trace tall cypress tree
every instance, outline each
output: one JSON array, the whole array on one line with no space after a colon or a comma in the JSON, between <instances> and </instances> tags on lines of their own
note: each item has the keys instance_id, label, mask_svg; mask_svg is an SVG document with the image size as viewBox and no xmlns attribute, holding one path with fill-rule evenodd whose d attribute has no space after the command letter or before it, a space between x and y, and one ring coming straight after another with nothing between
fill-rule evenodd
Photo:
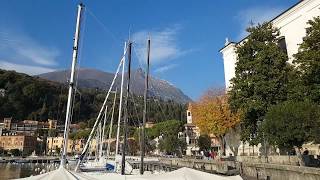
<instances>
[{"instance_id":1,"label":"tall cypress tree","mask_svg":"<svg viewBox=\"0 0 320 180\"><path fill-rule=\"evenodd\" d=\"M288 58L286 52L281 49L278 44L279 38L279 31L269 23L264 23L247 29L250 34L244 41L237 46L236 52L238 56L235 71L235 77L231 80L232 86L228 93L230 96L229 100L230 106L233 111L242 111L243 116L241 119L241 134L242 140L248 141L252 144L256 144L259 142L257 136L258 129L257 124L258 121L263 121L265 114L270 106L287 99L287 93L288 73L291 69L289 64L287 64Z\"/></svg>"}]
</instances>

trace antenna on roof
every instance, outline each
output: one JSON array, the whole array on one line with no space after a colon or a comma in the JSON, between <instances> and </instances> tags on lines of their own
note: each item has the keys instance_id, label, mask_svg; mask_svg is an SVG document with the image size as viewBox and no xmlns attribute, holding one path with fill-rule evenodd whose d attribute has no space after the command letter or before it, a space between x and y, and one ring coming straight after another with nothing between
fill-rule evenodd
<instances>
[{"instance_id":1,"label":"antenna on roof","mask_svg":"<svg viewBox=\"0 0 320 180\"><path fill-rule=\"evenodd\" d=\"M226 37L225 40L225 44L223 45L227 46L230 42L228 37Z\"/></svg>"}]
</instances>

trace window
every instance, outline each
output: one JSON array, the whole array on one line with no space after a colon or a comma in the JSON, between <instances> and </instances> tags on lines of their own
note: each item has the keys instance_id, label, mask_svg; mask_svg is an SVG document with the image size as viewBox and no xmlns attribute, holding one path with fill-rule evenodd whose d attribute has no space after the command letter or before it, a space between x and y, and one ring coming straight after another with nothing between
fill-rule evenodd
<instances>
[{"instance_id":1,"label":"window","mask_svg":"<svg viewBox=\"0 0 320 180\"><path fill-rule=\"evenodd\" d=\"M281 50L282 50L286 53L287 53L287 49L285 37L283 36L279 38L278 43L279 46Z\"/></svg>"},{"instance_id":2,"label":"window","mask_svg":"<svg viewBox=\"0 0 320 180\"><path fill-rule=\"evenodd\" d=\"M191 116L191 112L188 112L188 116Z\"/></svg>"}]
</instances>

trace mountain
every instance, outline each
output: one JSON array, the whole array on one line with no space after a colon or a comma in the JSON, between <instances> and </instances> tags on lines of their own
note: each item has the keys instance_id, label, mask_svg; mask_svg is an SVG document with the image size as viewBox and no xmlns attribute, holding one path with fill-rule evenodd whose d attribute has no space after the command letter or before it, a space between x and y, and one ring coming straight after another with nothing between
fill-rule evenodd
<instances>
[{"instance_id":1,"label":"mountain","mask_svg":"<svg viewBox=\"0 0 320 180\"><path fill-rule=\"evenodd\" d=\"M179 89L175 87L175 86L164 80L158 79L159 78L150 77L149 85L149 95L155 97L160 97L166 100L172 100L176 102L182 103L186 103L192 100L187 96ZM105 72L94 69L83 68L78 71L78 86L84 88L91 88L108 89L112 82L114 75L113 73ZM144 91L145 75L142 69L140 67L139 69L132 71L131 78L132 78L130 91L137 95L143 96ZM63 70L61 71L56 71L37 75L38 77L52 81L63 83L66 83L70 74L70 70ZM121 74L119 74L116 80L115 85L119 90L121 83ZM127 74L126 73L125 82L127 78Z\"/></svg>"}]
</instances>

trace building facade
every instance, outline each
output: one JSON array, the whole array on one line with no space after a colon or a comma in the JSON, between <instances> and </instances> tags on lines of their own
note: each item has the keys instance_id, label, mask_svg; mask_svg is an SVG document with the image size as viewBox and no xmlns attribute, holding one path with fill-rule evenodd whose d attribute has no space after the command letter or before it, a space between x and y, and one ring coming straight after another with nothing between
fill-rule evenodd
<instances>
[{"instance_id":1,"label":"building facade","mask_svg":"<svg viewBox=\"0 0 320 180\"><path fill-rule=\"evenodd\" d=\"M316 17L320 16L320 0L301 0L291 7L285 11L280 14L270 21L274 27L278 28L280 32L280 37L279 46L286 51L290 62L291 63L293 59L293 55L298 52L299 44L301 44L306 34L306 29L308 26L307 22L312 19ZM231 42L227 39L223 47L220 51L222 54L224 66L225 83L226 89L230 89L232 86L230 82L233 77L235 77L235 71L237 59L236 49L237 45L240 45L247 39L245 38L239 42ZM248 143L240 143L238 151L238 155L261 155L261 143L257 146L249 146ZM311 152L319 153L319 145L311 145L307 147L312 150Z\"/></svg>"},{"instance_id":2,"label":"building facade","mask_svg":"<svg viewBox=\"0 0 320 180\"><path fill-rule=\"evenodd\" d=\"M320 0L302 0L270 21L273 25L279 29L282 43L287 52L290 63L293 59L293 55L298 52L299 44L301 44L306 33L307 22L315 17L320 16ZM235 70L237 58L236 51L236 46L244 42L246 38L238 42L229 42L227 39L225 45L220 51L222 53L224 65L225 83L226 89L229 89L231 85L230 81L235 75Z\"/></svg>"},{"instance_id":3,"label":"building facade","mask_svg":"<svg viewBox=\"0 0 320 180\"><path fill-rule=\"evenodd\" d=\"M18 149L24 154L29 154L34 151L36 150L37 142L37 138L32 136L18 135L6 135L4 136L0 136L0 148L4 150L9 151L13 149Z\"/></svg>"},{"instance_id":4,"label":"building facade","mask_svg":"<svg viewBox=\"0 0 320 180\"><path fill-rule=\"evenodd\" d=\"M0 124L0 128L3 130L9 131L16 134L26 135L33 136L37 130L42 129L48 130L49 129L56 129L57 127L57 120L47 119L49 120L45 122L30 120L25 120L18 122L13 122L12 118L4 118L3 122L1 123Z\"/></svg>"},{"instance_id":5,"label":"building facade","mask_svg":"<svg viewBox=\"0 0 320 180\"><path fill-rule=\"evenodd\" d=\"M62 151L63 144L64 140L63 137L48 137L47 140L47 154L50 155L57 155L61 153ZM69 139L68 142L67 153L70 154L80 154L82 151L86 143L87 142L83 139L79 139L75 140ZM96 151L96 141L94 138L91 143L90 153L91 151L91 153Z\"/></svg>"},{"instance_id":6,"label":"building facade","mask_svg":"<svg viewBox=\"0 0 320 180\"><path fill-rule=\"evenodd\" d=\"M200 129L195 125L193 123L192 119L191 104L189 104L187 112L187 121L185 125L184 126L184 131L181 135L181 132L179 135L180 139L181 137L185 138L186 144L187 144L186 155L190 156L193 155L198 155L199 153L198 141L200 134Z\"/></svg>"}]
</instances>

